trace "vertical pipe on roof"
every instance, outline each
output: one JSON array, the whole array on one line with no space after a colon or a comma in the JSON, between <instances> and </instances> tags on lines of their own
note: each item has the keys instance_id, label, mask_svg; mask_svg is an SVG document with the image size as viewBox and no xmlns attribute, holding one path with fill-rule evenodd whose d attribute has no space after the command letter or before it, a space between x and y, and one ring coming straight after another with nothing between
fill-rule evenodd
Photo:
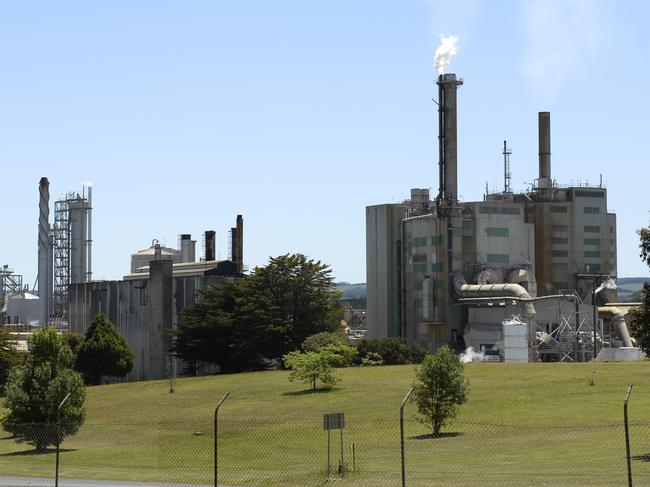
<instances>
[{"instance_id":1,"label":"vertical pipe on roof","mask_svg":"<svg viewBox=\"0 0 650 487\"><path fill-rule=\"evenodd\" d=\"M538 115L539 163L539 182L538 184L540 188L547 188L551 186L551 153L550 130L550 112L539 112Z\"/></svg>"}]
</instances>

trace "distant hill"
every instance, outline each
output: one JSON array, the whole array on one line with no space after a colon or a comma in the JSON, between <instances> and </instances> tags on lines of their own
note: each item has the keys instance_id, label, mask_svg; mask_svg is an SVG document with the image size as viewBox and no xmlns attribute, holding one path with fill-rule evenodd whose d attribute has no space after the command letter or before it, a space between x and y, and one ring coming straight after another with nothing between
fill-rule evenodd
<instances>
[{"instance_id":1,"label":"distant hill","mask_svg":"<svg viewBox=\"0 0 650 487\"><path fill-rule=\"evenodd\" d=\"M641 299L639 294L642 289L645 282L650 282L650 277L633 277L631 278L618 278L617 281L618 288L617 289L619 301L623 302L638 301Z\"/></svg>"},{"instance_id":2,"label":"distant hill","mask_svg":"<svg viewBox=\"0 0 650 487\"><path fill-rule=\"evenodd\" d=\"M343 299L366 299L366 283L356 283L354 284L346 282L338 282L336 284L337 290L341 292Z\"/></svg>"}]
</instances>

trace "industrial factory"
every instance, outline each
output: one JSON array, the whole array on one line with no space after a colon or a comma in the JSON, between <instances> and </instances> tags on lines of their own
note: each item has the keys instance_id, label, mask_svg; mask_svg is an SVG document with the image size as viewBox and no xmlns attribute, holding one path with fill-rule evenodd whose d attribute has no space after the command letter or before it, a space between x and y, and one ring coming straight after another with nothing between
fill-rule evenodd
<instances>
[{"instance_id":1,"label":"industrial factory","mask_svg":"<svg viewBox=\"0 0 650 487\"><path fill-rule=\"evenodd\" d=\"M177 249L164 246L154 239L150 246L131 255L129 271L120 281L92 280L92 187L86 184L81 193L69 193L54 203L54 223L50 222L49 180L43 177L39 183L38 276L33 290L23 285L23 278L7 265L0 267L0 325L10 325L13 332L27 333L36 326L53 326L60 330L84 334L96 314L105 314L116 326L135 353L135 366L125 380L158 379L181 374L184 364L170 355L171 330L177 326L183 308L196 302L199 290L226 280L243 278L246 270L243 258L243 216L237 214L236 223L229 231L229 260L218 260L216 234L214 230L205 231L202 243L202 254L197 261L196 240L189 234L180 234Z\"/></svg>"},{"instance_id":2,"label":"industrial factory","mask_svg":"<svg viewBox=\"0 0 650 487\"><path fill-rule=\"evenodd\" d=\"M634 347L624 317L625 309L615 305L616 253L616 215L607 210L607 189L601 185L562 186L551 176L551 133L549 112L539 112L539 172L534 184L525 192L513 193L510 183L510 151L504 141L504 186L501 192L485 194L483 201L461 202L458 198L457 121L457 92L463 81L454 74L441 74L438 78L439 174L439 192L433 200L427 189L412 189L410 198L402 203L374 205L366 207L367 317L369 338L402 337L434 350L446 343L459 351L469 346L509 361L582 361L592 359L640 357L640 351Z\"/></svg>"}]
</instances>

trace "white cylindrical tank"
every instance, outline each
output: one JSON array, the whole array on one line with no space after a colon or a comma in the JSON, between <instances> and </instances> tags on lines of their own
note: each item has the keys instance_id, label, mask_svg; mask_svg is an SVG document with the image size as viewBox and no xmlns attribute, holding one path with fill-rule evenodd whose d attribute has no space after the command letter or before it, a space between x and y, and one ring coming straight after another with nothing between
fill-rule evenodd
<instances>
[{"instance_id":1,"label":"white cylindrical tank","mask_svg":"<svg viewBox=\"0 0 650 487\"><path fill-rule=\"evenodd\" d=\"M70 284L86 282L88 271L88 228L89 206L87 202L84 198L78 198L69 203L70 235Z\"/></svg>"}]
</instances>

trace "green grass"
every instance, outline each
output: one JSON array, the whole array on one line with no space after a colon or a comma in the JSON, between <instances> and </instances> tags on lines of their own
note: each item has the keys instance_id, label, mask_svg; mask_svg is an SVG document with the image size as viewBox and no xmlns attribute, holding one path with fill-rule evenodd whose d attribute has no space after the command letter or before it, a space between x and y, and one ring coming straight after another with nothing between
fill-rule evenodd
<instances>
[{"instance_id":1,"label":"green grass","mask_svg":"<svg viewBox=\"0 0 650 487\"><path fill-rule=\"evenodd\" d=\"M170 394L168 381L121 384L88 388L88 417L80 432L62 444L61 473L63 477L198 483L212 483L212 416L215 405L227 390L232 392L220 411L220 484L243 486L301 486L322 484L325 478L327 435L322 429L322 413L343 411L346 415L344 438L346 463L351 467L350 444L355 443L357 471L336 483L342 485L392 486L400 483L399 404L413 381L415 366L343 369L340 388L316 393L304 393L304 385L287 382L288 372L277 371L176 380L176 393ZM625 445L622 423L623 401L628 382L635 384L630 404L630 416L635 422L632 429L632 455L641 457L633 462L635 485L650 485L650 448L650 362L631 363L543 364L470 364L465 368L470 385L469 402L462 407L456 422L444 430L451 435L441 438L420 438L429 432L426 425L417 422L413 403L406 410L406 455L409 486L477 485L540 486L573 485L619 486L626 483ZM0 440L0 475L52 476L54 467L54 454L31 455L29 446L4 438ZM338 458L339 432L333 436L333 458ZM591 370L596 369L596 386L590 386Z\"/></svg>"}]
</instances>

